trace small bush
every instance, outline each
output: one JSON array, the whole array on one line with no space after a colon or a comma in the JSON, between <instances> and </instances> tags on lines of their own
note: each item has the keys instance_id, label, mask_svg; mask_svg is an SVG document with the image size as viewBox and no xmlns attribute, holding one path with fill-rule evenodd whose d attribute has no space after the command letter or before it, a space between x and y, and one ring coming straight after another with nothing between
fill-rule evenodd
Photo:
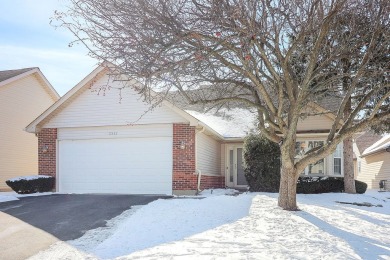
<instances>
[{"instance_id":1,"label":"small bush","mask_svg":"<svg viewBox=\"0 0 390 260\"><path fill-rule=\"evenodd\" d=\"M340 192L344 192L344 179L341 177L319 177L303 176L299 178L297 184L297 193L310 194L327 193L336 192L334 193ZM360 181L355 180L356 192L360 194L364 194L367 188L367 184Z\"/></svg>"},{"instance_id":2,"label":"small bush","mask_svg":"<svg viewBox=\"0 0 390 260\"><path fill-rule=\"evenodd\" d=\"M19 194L27 194L39 192L47 192L52 190L54 186L55 180L55 178L51 176L38 175L36 176L28 176L20 177L12 179L6 181L6 184Z\"/></svg>"},{"instance_id":3,"label":"small bush","mask_svg":"<svg viewBox=\"0 0 390 260\"><path fill-rule=\"evenodd\" d=\"M356 192L359 194L364 194L366 191L368 186L367 183L361 181L355 180L355 184Z\"/></svg>"},{"instance_id":4,"label":"small bush","mask_svg":"<svg viewBox=\"0 0 390 260\"><path fill-rule=\"evenodd\" d=\"M278 192L280 183L280 149L278 145L259 135L251 134L246 139L244 145L245 175L250 191L273 192Z\"/></svg>"}]
</instances>

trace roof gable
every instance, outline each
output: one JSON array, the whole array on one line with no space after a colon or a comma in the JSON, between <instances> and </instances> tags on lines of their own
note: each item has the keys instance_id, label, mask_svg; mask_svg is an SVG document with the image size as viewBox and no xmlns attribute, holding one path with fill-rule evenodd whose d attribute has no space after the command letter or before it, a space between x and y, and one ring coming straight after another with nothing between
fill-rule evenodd
<instances>
[{"instance_id":1,"label":"roof gable","mask_svg":"<svg viewBox=\"0 0 390 260\"><path fill-rule=\"evenodd\" d=\"M0 71L0 87L6 85L10 83L26 77L32 75L36 76L37 78L41 83L44 89L53 99L55 101L59 99L59 95L50 83L42 73L39 68L35 67L33 68L29 68L13 70Z\"/></svg>"},{"instance_id":2,"label":"roof gable","mask_svg":"<svg viewBox=\"0 0 390 260\"><path fill-rule=\"evenodd\" d=\"M0 71L0 82L2 82L6 80L10 79L24 73L34 69L37 69L35 68L26 68L22 69L10 70Z\"/></svg>"},{"instance_id":3,"label":"roof gable","mask_svg":"<svg viewBox=\"0 0 390 260\"><path fill-rule=\"evenodd\" d=\"M123 88L120 84L120 80L115 80L109 81L108 70L103 64L93 71L59 100L26 127L26 131L31 132L35 132L44 127L76 127L106 125L114 125L137 124L159 123L188 122L192 125L197 125L200 121L166 101L162 102L162 104L150 110L150 105L144 102L136 91L130 87ZM213 129L208 129L214 134Z\"/></svg>"},{"instance_id":4,"label":"roof gable","mask_svg":"<svg viewBox=\"0 0 390 260\"><path fill-rule=\"evenodd\" d=\"M150 104L144 101L138 93L131 87L123 87L122 82L113 80L106 74L95 80L90 86L87 85L79 90L77 94L73 96L72 101L68 103L42 125L42 127L49 128L74 127L107 126L141 124L185 123L189 121L162 105L154 107Z\"/></svg>"}]
</instances>

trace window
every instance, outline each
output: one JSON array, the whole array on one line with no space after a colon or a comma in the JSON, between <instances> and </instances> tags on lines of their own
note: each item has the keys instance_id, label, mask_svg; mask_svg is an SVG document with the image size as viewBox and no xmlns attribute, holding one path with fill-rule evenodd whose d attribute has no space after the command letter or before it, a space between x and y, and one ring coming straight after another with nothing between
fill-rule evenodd
<instances>
[{"instance_id":1,"label":"window","mask_svg":"<svg viewBox=\"0 0 390 260\"><path fill-rule=\"evenodd\" d=\"M361 171L361 162L359 159L358 164L358 172L360 175Z\"/></svg>"},{"instance_id":2,"label":"window","mask_svg":"<svg viewBox=\"0 0 390 260\"><path fill-rule=\"evenodd\" d=\"M315 163L308 166L308 174L320 175L325 173L325 166L324 159L321 159ZM308 141L308 150L310 150L317 147L325 145L323 141Z\"/></svg>"},{"instance_id":3,"label":"window","mask_svg":"<svg viewBox=\"0 0 390 260\"><path fill-rule=\"evenodd\" d=\"M295 148L295 159L302 157L305 152L305 146L306 146L304 141L298 141L297 143L296 141Z\"/></svg>"},{"instance_id":4,"label":"window","mask_svg":"<svg viewBox=\"0 0 390 260\"><path fill-rule=\"evenodd\" d=\"M229 150L229 163L230 161L229 170L229 180L232 184L233 181L234 171L233 165L234 166L233 150Z\"/></svg>"},{"instance_id":5,"label":"window","mask_svg":"<svg viewBox=\"0 0 390 260\"><path fill-rule=\"evenodd\" d=\"M333 173L336 175L341 175L342 169L342 153L341 144L338 144L336 149L333 154Z\"/></svg>"},{"instance_id":6,"label":"window","mask_svg":"<svg viewBox=\"0 0 390 260\"><path fill-rule=\"evenodd\" d=\"M316 147L322 146L324 145L324 141L312 140L308 141L300 141L296 142L295 149L296 154L295 159L301 158L305 153L306 152ZM326 160L322 159L315 163L308 166L302 174L321 175L325 174L325 161Z\"/></svg>"}]
</instances>

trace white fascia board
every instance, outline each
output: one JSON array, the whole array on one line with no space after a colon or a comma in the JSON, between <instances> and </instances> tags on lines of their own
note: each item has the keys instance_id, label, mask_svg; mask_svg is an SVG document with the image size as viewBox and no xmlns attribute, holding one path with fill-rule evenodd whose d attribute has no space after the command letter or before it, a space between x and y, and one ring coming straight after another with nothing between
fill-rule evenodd
<instances>
[{"instance_id":1,"label":"white fascia board","mask_svg":"<svg viewBox=\"0 0 390 260\"><path fill-rule=\"evenodd\" d=\"M56 102L45 111L39 116L30 123L24 130L30 133L35 133L37 129L37 125L41 122L48 116L62 105L72 96L75 94L84 86L98 74L106 68L102 66L99 66L89 74L81 81L74 87L70 90Z\"/></svg>"},{"instance_id":2,"label":"white fascia board","mask_svg":"<svg viewBox=\"0 0 390 260\"><path fill-rule=\"evenodd\" d=\"M51 95L57 100L61 97L60 96L55 89L51 84L40 70L38 67L37 72L38 76L39 75L42 80L46 85Z\"/></svg>"}]
</instances>

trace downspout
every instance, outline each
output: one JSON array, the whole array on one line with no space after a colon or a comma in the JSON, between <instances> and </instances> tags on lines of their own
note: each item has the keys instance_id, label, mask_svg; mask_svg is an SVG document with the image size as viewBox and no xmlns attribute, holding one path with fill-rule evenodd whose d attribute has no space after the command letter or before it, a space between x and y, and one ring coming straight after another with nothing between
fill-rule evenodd
<instances>
[{"instance_id":1,"label":"downspout","mask_svg":"<svg viewBox=\"0 0 390 260\"><path fill-rule=\"evenodd\" d=\"M200 189L201 179L201 170L198 169L196 170L198 174L196 175L198 175L197 182L197 188L196 195L199 195L201 191Z\"/></svg>"},{"instance_id":2,"label":"downspout","mask_svg":"<svg viewBox=\"0 0 390 260\"><path fill-rule=\"evenodd\" d=\"M199 195L201 191L200 188L201 181L201 177L202 173L200 169L196 169L197 175L198 175L197 178L197 188L196 195ZM203 133L205 131L205 127L201 127L203 128L198 132L196 133L198 134ZM197 158L196 160L196 165L197 163ZM196 147L197 149L197 144Z\"/></svg>"}]
</instances>

